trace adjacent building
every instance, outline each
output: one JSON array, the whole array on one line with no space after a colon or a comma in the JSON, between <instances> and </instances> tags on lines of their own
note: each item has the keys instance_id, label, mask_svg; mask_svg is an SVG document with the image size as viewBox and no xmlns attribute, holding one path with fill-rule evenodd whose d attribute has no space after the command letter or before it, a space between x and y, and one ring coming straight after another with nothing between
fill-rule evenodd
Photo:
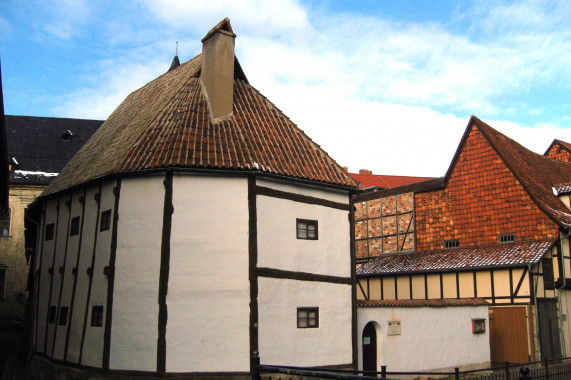
<instances>
[{"instance_id":1,"label":"adjacent building","mask_svg":"<svg viewBox=\"0 0 571 380\"><path fill-rule=\"evenodd\" d=\"M569 198L571 179L571 164L551 159L532 152L475 117L472 117L445 177L359 195L355 202L355 251L357 263L360 353L369 349L364 340L374 334L384 341L372 355L379 366L392 358L387 343L393 348L410 337L413 322L402 323L402 335L390 335L391 327L399 321L398 313L407 317L415 310L425 310L414 317L422 322L430 307L463 308L467 312L439 312L440 319L423 335L415 332L416 339L441 339L446 342L446 351L420 369L474 364L481 362L518 362L567 356L571 349L569 317L571 311L569 285L571 270L569 244L571 221ZM489 338L489 357L474 355L460 359L458 355L487 343ZM564 154L569 146L556 140L546 155ZM458 337L469 334L459 345L449 332ZM482 301L489 306L489 318L486 305L482 314ZM397 308L409 310L397 313Z\"/></svg>"},{"instance_id":2,"label":"adjacent building","mask_svg":"<svg viewBox=\"0 0 571 380\"><path fill-rule=\"evenodd\" d=\"M25 210L36 198L104 121L78 119L18 116L5 115L5 121L7 149L9 196L8 212L0 220L0 319L23 319L28 296L28 257L25 247Z\"/></svg>"},{"instance_id":3,"label":"adjacent building","mask_svg":"<svg viewBox=\"0 0 571 380\"><path fill-rule=\"evenodd\" d=\"M183 377L211 376L250 377L251 358L259 356L262 364L351 367L356 363L356 317L352 247L352 212L350 200L356 184L345 171L271 102L250 84L233 52L235 35L227 18L204 36L202 54L179 66L177 57L167 72L129 95L43 192L31 209L37 217L38 238L34 246L34 317L32 374L38 377L58 371L77 371L84 375L160 377L168 373Z\"/></svg>"}]
</instances>

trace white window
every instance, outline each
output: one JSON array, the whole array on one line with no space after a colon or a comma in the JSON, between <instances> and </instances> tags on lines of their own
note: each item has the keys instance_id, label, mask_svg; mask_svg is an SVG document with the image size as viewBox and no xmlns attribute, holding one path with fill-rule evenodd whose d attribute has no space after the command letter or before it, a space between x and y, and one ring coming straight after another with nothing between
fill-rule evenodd
<instances>
[{"instance_id":1,"label":"white window","mask_svg":"<svg viewBox=\"0 0 571 380\"><path fill-rule=\"evenodd\" d=\"M297 219L297 239L318 240L318 222L315 220Z\"/></svg>"}]
</instances>

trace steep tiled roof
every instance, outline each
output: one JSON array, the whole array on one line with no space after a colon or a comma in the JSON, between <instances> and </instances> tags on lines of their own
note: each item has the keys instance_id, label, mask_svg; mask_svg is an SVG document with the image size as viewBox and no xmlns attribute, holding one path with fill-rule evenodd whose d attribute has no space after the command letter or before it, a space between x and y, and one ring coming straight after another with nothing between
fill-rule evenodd
<instances>
[{"instance_id":1,"label":"steep tiled roof","mask_svg":"<svg viewBox=\"0 0 571 380\"><path fill-rule=\"evenodd\" d=\"M47 185L54 177L77 152L104 122L99 120L21 116L15 116L5 115L8 152L8 157L17 161L16 171L10 173L10 184Z\"/></svg>"},{"instance_id":2,"label":"steep tiled roof","mask_svg":"<svg viewBox=\"0 0 571 380\"><path fill-rule=\"evenodd\" d=\"M555 239L540 240L497 244L475 247L442 249L408 254L400 254L382 255L375 259L363 264L357 268L356 274L363 276L385 274L402 274L418 272L436 272L462 270L491 267L511 267L537 263L541 258L554 244Z\"/></svg>"},{"instance_id":3,"label":"steep tiled roof","mask_svg":"<svg viewBox=\"0 0 571 380\"><path fill-rule=\"evenodd\" d=\"M360 189L364 189L374 187L385 189L397 187L415 183L424 181L432 179L432 177L423 177L405 176L383 175L348 173L353 179L361 184Z\"/></svg>"},{"instance_id":4,"label":"steep tiled roof","mask_svg":"<svg viewBox=\"0 0 571 380\"><path fill-rule=\"evenodd\" d=\"M357 306L360 307L439 307L462 306L483 306L488 304L484 299L478 298L465 298L459 299L453 298L455 299L429 299L403 300L405 299L397 300L357 300Z\"/></svg>"},{"instance_id":5,"label":"steep tiled roof","mask_svg":"<svg viewBox=\"0 0 571 380\"><path fill-rule=\"evenodd\" d=\"M234 80L234 94L233 115L213 121L210 119L209 106L200 79L201 55L164 74L129 95L49 186L43 194L54 193L95 179L116 173L172 168L182 170L190 168L212 170L253 171L336 185L355 187L355 183L331 157L315 143L272 103L245 81L239 78Z\"/></svg>"},{"instance_id":6,"label":"steep tiled roof","mask_svg":"<svg viewBox=\"0 0 571 380\"><path fill-rule=\"evenodd\" d=\"M550 159L529 150L510 138L497 131L476 117L472 115L463 142L471 129L474 125L479 129L487 140L535 202L543 211L562 227L571 227L571 210L564 205L553 192L553 187L571 183L571 163L567 163ZM462 141L445 178L449 178L462 147Z\"/></svg>"}]
</instances>

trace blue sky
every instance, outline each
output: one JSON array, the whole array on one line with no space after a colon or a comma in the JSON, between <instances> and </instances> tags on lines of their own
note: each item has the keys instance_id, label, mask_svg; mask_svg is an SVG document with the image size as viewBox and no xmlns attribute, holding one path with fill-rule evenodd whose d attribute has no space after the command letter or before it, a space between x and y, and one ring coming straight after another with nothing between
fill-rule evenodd
<instances>
[{"instance_id":1,"label":"blue sky","mask_svg":"<svg viewBox=\"0 0 571 380\"><path fill-rule=\"evenodd\" d=\"M169 0L114 1L84 0L5 0L0 3L0 44L6 114L105 119L129 93L168 69L178 40L180 61L187 61L201 51L200 39L222 18L229 17L236 35L236 54L251 84L260 90L342 165L354 172L364 167L380 174L443 176L472 113L530 149L542 154L554 138L571 141L571 1L355 1L327 0L191 1Z\"/></svg>"}]
</instances>

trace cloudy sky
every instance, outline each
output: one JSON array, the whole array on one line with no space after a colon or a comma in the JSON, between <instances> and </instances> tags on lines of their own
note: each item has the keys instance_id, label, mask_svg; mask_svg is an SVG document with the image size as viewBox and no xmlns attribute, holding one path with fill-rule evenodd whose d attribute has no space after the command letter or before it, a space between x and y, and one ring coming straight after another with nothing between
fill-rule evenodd
<instances>
[{"instance_id":1,"label":"cloudy sky","mask_svg":"<svg viewBox=\"0 0 571 380\"><path fill-rule=\"evenodd\" d=\"M353 172L366 168L377 174L432 176L444 175L472 114L541 155L555 137L571 143L571 1L442 1L242 0L205 1L161 0L120 1L110 0L1 0L0 5L0 53L6 114L19 115L105 119L128 94L167 70L174 55L177 40L181 63L201 53L201 38L220 20L229 16L236 35L236 54L251 84L271 100L343 166Z\"/></svg>"}]
</instances>

